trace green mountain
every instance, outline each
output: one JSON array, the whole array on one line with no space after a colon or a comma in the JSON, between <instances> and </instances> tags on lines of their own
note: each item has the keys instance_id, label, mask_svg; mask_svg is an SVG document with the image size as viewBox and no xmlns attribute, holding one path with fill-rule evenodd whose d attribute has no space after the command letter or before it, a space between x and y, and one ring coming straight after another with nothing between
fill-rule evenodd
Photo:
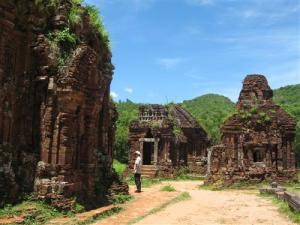
<instances>
[{"instance_id":1,"label":"green mountain","mask_svg":"<svg viewBox=\"0 0 300 225\"><path fill-rule=\"evenodd\" d=\"M118 115L117 126L116 135L115 148L114 146L115 152L115 158L121 162L126 163L127 163L128 155L128 141L129 125L130 121L131 121L138 118L138 112L139 104L134 103L128 99L124 102L120 101L116 104Z\"/></svg>"},{"instance_id":2,"label":"green mountain","mask_svg":"<svg viewBox=\"0 0 300 225\"><path fill-rule=\"evenodd\" d=\"M296 119L297 124L296 129L296 139L295 144L296 156L296 160L299 164L298 166L300 166L300 83L295 85L291 85L279 88L279 89L274 90L274 95L273 100Z\"/></svg>"},{"instance_id":3,"label":"green mountain","mask_svg":"<svg viewBox=\"0 0 300 225\"><path fill-rule=\"evenodd\" d=\"M191 100L187 100L182 102L181 106L191 113L198 121L207 132L210 137L216 143L220 143L220 133L219 129L223 122L227 118L234 113L235 109L235 104L228 98L224 96L215 94L208 94L201 96Z\"/></svg>"},{"instance_id":4,"label":"green mountain","mask_svg":"<svg viewBox=\"0 0 300 225\"><path fill-rule=\"evenodd\" d=\"M219 128L226 119L235 112L235 104L228 98L224 96L215 94L208 94L189 100L183 101L180 105L194 116L207 132L208 134L216 144L220 142L220 132ZM117 123L116 141L115 150L116 158L123 162L127 162L128 152L128 128L130 121L138 118L138 108L140 105L128 100L124 102L120 102L116 103L117 109L119 116ZM274 90L274 100L276 104L278 104L295 118L297 122L297 132L295 145L296 149L297 161L300 162L300 84L295 85L290 85Z\"/></svg>"}]
</instances>

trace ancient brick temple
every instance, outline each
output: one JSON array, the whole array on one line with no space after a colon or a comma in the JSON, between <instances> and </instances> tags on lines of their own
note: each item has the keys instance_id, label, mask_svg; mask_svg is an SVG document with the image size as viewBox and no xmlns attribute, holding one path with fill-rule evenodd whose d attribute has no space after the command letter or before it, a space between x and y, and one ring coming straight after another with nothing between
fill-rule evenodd
<instances>
[{"instance_id":1,"label":"ancient brick temple","mask_svg":"<svg viewBox=\"0 0 300 225\"><path fill-rule=\"evenodd\" d=\"M0 5L0 205L6 202L11 202L19 199L22 193L28 193L34 190L37 197L51 200L58 203L74 197L85 202L103 201L113 184L112 163L112 148L114 140L115 123L117 116L114 106L110 100L110 84L113 72L113 66L111 62L111 53L101 36L91 25L88 13L79 5L81 19L79 24L71 26L67 18L74 3L67 0L60 1L56 7L38 7L34 1L1 0ZM78 39L69 51L63 66L59 67L58 54L60 48L64 48L71 43L66 42L60 43L54 48L48 34L62 31L68 28ZM39 4L47 4L46 1Z\"/></svg>"},{"instance_id":2,"label":"ancient brick temple","mask_svg":"<svg viewBox=\"0 0 300 225\"><path fill-rule=\"evenodd\" d=\"M224 123L221 129L222 139L222 144L218 146L213 147L210 153L210 171L211 173L210 180L215 181L221 179L226 183L245 180L249 181L274 180L286 180L291 181L295 179L295 157L293 143L295 136L295 122L293 118L272 101L273 92L269 86L266 78L262 75L249 75L243 80L243 85L236 108L237 112L227 120Z\"/></svg>"},{"instance_id":3,"label":"ancient brick temple","mask_svg":"<svg viewBox=\"0 0 300 225\"><path fill-rule=\"evenodd\" d=\"M174 170L180 166L189 166L190 172L199 173L203 173L207 170L205 168L206 162L207 148L210 144L205 131L190 114L178 105L165 106L159 105L145 105L140 107L139 115L139 119L131 122L129 130L129 144L130 148L129 157L129 168L133 168L135 158L134 151L140 151L142 155L142 162L145 169L142 173L148 175L147 173L151 167L157 172L151 175L169 176L173 176Z\"/></svg>"}]
</instances>

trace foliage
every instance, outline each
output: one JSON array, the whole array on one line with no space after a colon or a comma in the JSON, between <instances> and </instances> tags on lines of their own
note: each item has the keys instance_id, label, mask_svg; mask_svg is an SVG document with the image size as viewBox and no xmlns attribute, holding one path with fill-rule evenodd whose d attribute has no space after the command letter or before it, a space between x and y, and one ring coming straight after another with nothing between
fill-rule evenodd
<instances>
[{"instance_id":1,"label":"foliage","mask_svg":"<svg viewBox=\"0 0 300 225\"><path fill-rule=\"evenodd\" d=\"M128 155L129 149L128 143L129 125L130 121L134 120L138 118L138 110L139 104L136 104L131 101L127 99L126 101L116 103L117 110L119 117L117 123L116 137L116 141L114 147L115 157L119 162L123 163L127 163L128 159Z\"/></svg>"},{"instance_id":2,"label":"foliage","mask_svg":"<svg viewBox=\"0 0 300 225\"><path fill-rule=\"evenodd\" d=\"M110 44L108 32L106 31L102 20L100 16L100 11L96 6L88 5L87 4L86 9L90 17L90 21L92 26L98 31L107 47L111 48L110 47Z\"/></svg>"},{"instance_id":3,"label":"foliage","mask_svg":"<svg viewBox=\"0 0 300 225\"><path fill-rule=\"evenodd\" d=\"M298 166L300 166L300 84L295 84L297 85L290 85L274 90L274 96L273 98L274 102L281 106L281 107L295 118L297 124L296 127L296 139L295 143L296 159Z\"/></svg>"},{"instance_id":4,"label":"foliage","mask_svg":"<svg viewBox=\"0 0 300 225\"><path fill-rule=\"evenodd\" d=\"M214 94L207 94L196 98L192 100L183 101L181 106L191 113L198 121L203 128L207 131L209 136L215 141L213 142L220 143L220 132L219 128L225 120L227 118L235 112L235 107L234 103L227 98L223 96Z\"/></svg>"},{"instance_id":5,"label":"foliage","mask_svg":"<svg viewBox=\"0 0 300 225\"><path fill-rule=\"evenodd\" d=\"M23 214L21 213L25 213L24 220L23 224L27 225L38 224L44 224L48 221L53 218L60 217L64 216L64 214L56 209L43 202L39 201L25 201L20 204L14 206L10 205L6 205L3 209L0 209L0 216L17 216Z\"/></svg>"},{"instance_id":6,"label":"foliage","mask_svg":"<svg viewBox=\"0 0 300 225\"><path fill-rule=\"evenodd\" d=\"M124 203L133 199L133 196L129 195L119 194L117 195L115 195L113 199L113 204L124 204Z\"/></svg>"},{"instance_id":7,"label":"foliage","mask_svg":"<svg viewBox=\"0 0 300 225\"><path fill-rule=\"evenodd\" d=\"M119 160L114 160L113 163L113 167L115 171L121 179L122 175L123 177L123 174L127 167L127 165L118 161Z\"/></svg>"},{"instance_id":8,"label":"foliage","mask_svg":"<svg viewBox=\"0 0 300 225\"><path fill-rule=\"evenodd\" d=\"M162 189L161 187L161 191L169 192L173 192L177 190L171 185L168 185L164 186Z\"/></svg>"},{"instance_id":9,"label":"foliage","mask_svg":"<svg viewBox=\"0 0 300 225\"><path fill-rule=\"evenodd\" d=\"M279 209L278 209L280 213L284 214L285 215L291 220L296 223L300 223L300 213L292 210L289 206L287 202L277 198L273 195L264 193L265 194L260 194L260 196L270 199L271 199L273 204L277 205Z\"/></svg>"},{"instance_id":10,"label":"foliage","mask_svg":"<svg viewBox=\"0 0 300 225\"><path fill-rule=\"evenodd\" d=\"M80 213L85 211L85 207L79 203L75 200L75 202L72 208L72 212L75 213Z\"/></svg>"},{"instance_id":11,"label":"foliage","mask_svg":"<svg viewBox=\"0 0 300 225\"><path fill-rule=\"evenodd\" d=\"M76 41L76 36L75 34L71 32L69 28L65 28L64 30L57 31L48 33L47 37L53 52L56 52L58 63L58 67L60 71L62 70L65 65L65 61L70 54L71 50L75 47L77 40Z\"/></svg>"},{"instance_id":12,"label":"foliage","mask_svg":"<svg viewBox=\"0 0 300 225\"><path fill-rule=\"evenodd\" d=\"M67 48L69 48L69 46L74 46L76 43L76 36L74 33L70 32L70 30L69 28L65 28L64 30L57 31L49 33L48 36L49 40L54 42L60 45L60 47Z\"/></svg>"},{"instance_id":13,"label":"foliage","mask_svg":"<svg viewBox=\"0 0 300 225\"><path fill-rule=\"evenodd\" d=\"M76 25L80 23L81 21L80 9L76 6L73 6L70 11L69 15L68 16L68 20L70 24L70 25L74 26L72 25Z\"/></svg>"},{"instance_id":14,"label":"foliage","mask_svg":"<svg viewBox=\"0 0 300 225\"><path fill-rule=\"evenodd\" d=\"M47 13L48 13L49 9L52 8L57 8L59 4L60 0L47 0L49 1L41 0L34 0L34 4L38 7L39 10L44 12Z\"/></svg>"}]
</instances>

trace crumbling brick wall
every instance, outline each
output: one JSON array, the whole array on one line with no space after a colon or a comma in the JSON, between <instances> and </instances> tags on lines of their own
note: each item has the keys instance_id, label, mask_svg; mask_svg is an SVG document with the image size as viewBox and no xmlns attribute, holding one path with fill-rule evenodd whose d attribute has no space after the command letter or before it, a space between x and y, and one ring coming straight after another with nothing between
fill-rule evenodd
<instances>
[{"instance_id":1,"label":"crumbling brick wall","mask_svg":"<svg viewBox=\"0 0 300 225\"><path fill-rule=\"evenodd\" d=\"M296 179L295 158L293 143L295 136L295 122L293 118L272 101L273 93L266 79L263 75L248 75L244 80L242 89L237 106L237 112L227 120L224 123L221 129L222 139L222 145L216 146L212 149L211 164L211 173L210 180L214 181L222 178L226 183L231 183L235 181L261 181L265 179L271 180L288 181L292 181Z\"/></svg>"},{"instance_id":2,"label":"crumbling brick wall","mask_svg":"<svg viewBox=\"0 0 300 225\"><path fill-rule=\"evenodd\" d=\"M69 0L61 0L56 7L40 7L33 1L14 1L2 0L0 4L0 163L0 203L2 204L7 201L11 202L18 199L21 193L28 193L34 190L37 198L48 199L54 201L76 197L84 202L102 201L113 181L112 164L115 123L117 116L114 106L110 99L110 85L114 68L111 62L111 52L100 33L91 24L89 15L85 9L79 5L81 20L77 25L71 25L68 16L75 3ZM67 42L54 48L49 38L52 33L63 31L67 29L74 34L76 41L69 50L68 55L64 55L64 63L59 62L57 52L66 47ZM126 184L123 189L128 191ZM39 4L49 4L45 1Z\"/></svg>"}]
</instances>

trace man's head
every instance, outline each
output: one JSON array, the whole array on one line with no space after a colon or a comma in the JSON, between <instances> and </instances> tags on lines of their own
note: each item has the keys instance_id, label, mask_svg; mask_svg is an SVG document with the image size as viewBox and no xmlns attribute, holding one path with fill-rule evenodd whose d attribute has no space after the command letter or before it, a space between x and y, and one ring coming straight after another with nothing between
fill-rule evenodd
<instances>
[{"instance_id":1,"label":"man's head","mask_svg":"<svg viewBox=\"0 0 300 225\"><path fill-rule=\"evenodd\" d=\"M135 155L138 156L142 155L141 154L140 151L135 151Z\"/></svg>"}]
</instances>

